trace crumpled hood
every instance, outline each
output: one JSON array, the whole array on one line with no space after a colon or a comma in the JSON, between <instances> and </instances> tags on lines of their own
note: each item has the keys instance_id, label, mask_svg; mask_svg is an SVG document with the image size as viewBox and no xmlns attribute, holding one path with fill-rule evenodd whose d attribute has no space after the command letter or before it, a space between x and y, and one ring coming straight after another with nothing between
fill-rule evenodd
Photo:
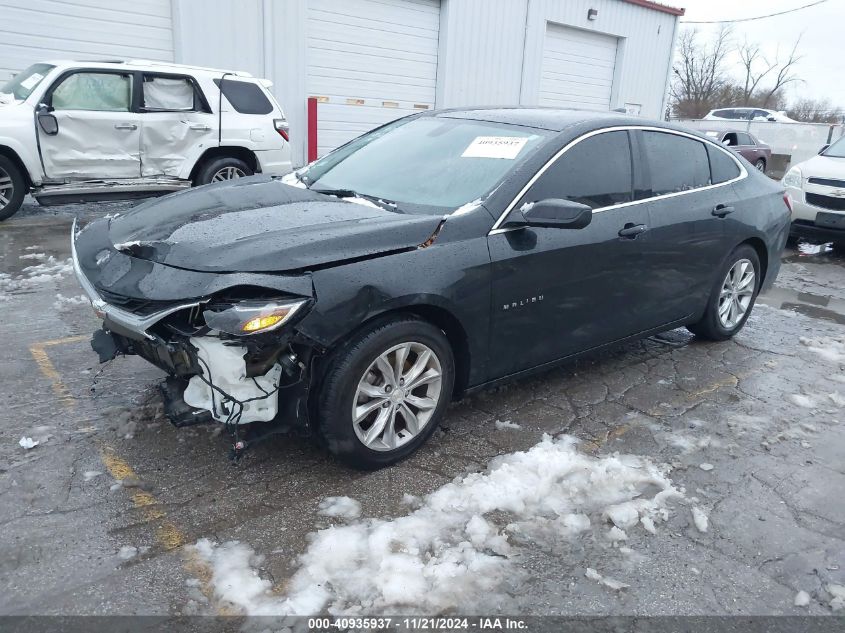
<instances>
[{"instance_id":1,"label":"crumpled hood","mask_svg":"<svg viewBox=\"0 0 845 633\"><path fill-rule=\"evenodd\" d=\"M845 158L840 158L818 155L799 164L803 178L814 177L828 178L845 180Z\"/></svg>"},{"instance_id":2,"label":"crumpled hood","mask_svg":"<svg viewBox=\"0 0 845 633\"><path fill-rule=\"evenodd\" d=\"M305 270L315 267L419 246L433 234L441 220L439 216L405 214L351 202L288 185L264 175L188 190L144 203L125 215L110 220L109 237L114 247L137 258L190 270L210 272L283 272Z\"/></svg>"}]
</instances>

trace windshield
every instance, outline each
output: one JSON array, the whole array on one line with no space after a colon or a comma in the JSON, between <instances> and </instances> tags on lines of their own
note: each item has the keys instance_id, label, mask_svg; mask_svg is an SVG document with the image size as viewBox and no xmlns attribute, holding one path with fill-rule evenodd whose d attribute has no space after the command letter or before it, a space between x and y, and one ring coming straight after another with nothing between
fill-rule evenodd
<instances>
[{"instance_id":1,"label":"windshield","mask_svg":"<svg viewBox=\"0 0 845 633\"><path fill-rule=\"evenodd\" d=\"M15 100L25 100L40 83L44 78L55 66L41 63L33 65L18 74L3 85L0 89L0 93L5 94L12 95Z\"/></svg>"},{"instance_id":2,"label":"windshield","mask_svg":"<svg viewBox=\"0 0 845 633\"><path fill-rule=\"evenodd\" d=\"M422 117L409 120L403 119L361 137L315 163L302 174L303 181L313 190L342 190L397 203L401 208L403 203L436 209L456 208L480 198L494 188L501 179L534 152L541 142L554 133L544 130L490 122L439 117Z\"/></svg>"},{"instance_id":3,"label":"windshield","mask_svg":"<svg viewBox=\"0 0 845 633\"><path fill-rule=\"evenodd\" d=\"M829 146L822 154L823 155L828 157L832 157L845 158L845 137L842 137L836 141Z\"/></svg>"}]
</instances>

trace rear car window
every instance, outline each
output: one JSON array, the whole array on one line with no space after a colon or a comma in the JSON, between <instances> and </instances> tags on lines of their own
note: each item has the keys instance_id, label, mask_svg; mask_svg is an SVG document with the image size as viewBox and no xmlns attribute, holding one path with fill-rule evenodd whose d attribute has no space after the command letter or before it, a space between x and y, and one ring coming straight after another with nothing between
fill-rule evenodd
<instances>
[{"instance_id":1,"label":"rear car window","mask_svg":"<svg viewBox=\"0 0 845 633\"><path fill-rule=\"evenodd\" d=\"M737 137L739 145L754 145L752 138L748 134L742 133L737 133Z\"/></svg>"},{"instance_id":2,"label":"rear car window","mask_svg":"<svg viewBox=\"0 0 845 633\"><path fill-rule=\"evenodd\" d=\"M562 198L585 204L594 209L632 201L633 193L631 154L627 131L602 133L585 139L569 149L539 178L525 197L525 202L553 198Z\"/></svg>"},{"instance_id":3,"label":"rear car window","mask_svg":"<svg viewBox=\"0 0 845 633\"><path fill-rule=\"evenodd\" d=\"M130 110L132 85L132 77L127 74L88 72L77 72L64 78L59 85L53 89L51 105L57 110L78 110L126 112Z\"/></svg>"},{"instance_id":4,"label":"rear car window","mask_svg":"<svg viewBox=\"0 0 845 633\"><path fill-rule=\"evenodd\" d=\"M273 106L260 87L253 83L226 78L225 80L215 79L214 82L219 89L222 83L222 93L232 105L237 112L244 114L268 114L274 110Z\"/></svg>"},{"instance_id":5,"label":"rear car window","mask_svg":"<svg viewBox=\"0 0 845 633\"><path fill-rule=\"evenodd\" d=\"M191 111L198 109L195 89L193 83L187 77L169 77L149 75L145 74L143 78L143 87L142 104L145 110L166 111Z\"/></svg>"},{"instance_id":6,"label":"rear car window","mask_svg":"<svg viewBox=\"0 0 845 633\"><path fill-rule=\"evenodd\" d=\"M734 160L724 152L715 147L708 145L707 149L709 156L711 172L711 178L713 185L731 180L740 175L740 170L735 160Z\"/></svg>"},{"instance_id":7,"label":"rear car window","mask_svg":"<svg viewBox=\"0 0 845 633\"><path fill-rule=\"evenodd\" d=\"M656 196L699 188L710 184L710 170L707 150L703 142L675 134L658 132L644 131L643 136L643 145L650 169L652 195Z\"/></svg>"}]
</instances>

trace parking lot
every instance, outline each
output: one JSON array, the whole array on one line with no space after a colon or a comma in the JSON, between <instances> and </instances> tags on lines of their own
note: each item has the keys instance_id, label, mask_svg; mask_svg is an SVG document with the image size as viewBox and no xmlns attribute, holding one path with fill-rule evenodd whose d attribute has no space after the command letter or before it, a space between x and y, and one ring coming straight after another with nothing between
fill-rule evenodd
<instances>
[{"instance_id":1,"label":"parking lot","mask_svg":"<svg viewBox=\"0 0 845 633\"><path fill-rule=\"evenodd\" d=\"M119 358L101 368L87 341L98 323L71 273L68 234L75 214L84 220L128 209L129 203L43 208L30 204L0 227L0 328L3 407L0 416L0 614L207 614L257 612L307 595L303 570L321 568L333 580L324 587L333 610L354 613L359 609L430 613L457 610L447 596L425 596L403 585L403 567L387 554L374 574L383 583L373 590L341 565L348 553L339 550L335 567L318 558L330 526L345 526L351 539L377 529L400 532L400 519L433 505L424 496L469 473L484 473L491 459L539 446L553 458L577 459L566 448L542 437L574 436L587 468L607 466L614 453L639 457L624 468L658 467L663 489L675 489L651 531L584 503L579 513L591 519L584 530L543 529L530 506L489 512L484 525L507 536L500 552L488 544L477 550L509 567L480 587L470 558L450 578L466 577L464 584L450 584L463 612L574 615L611 614L825 614L845 606L845 371L845 255L803 244L786 252L776 288L760 298L748 325L734 340L719 344L697 342L684 330L676 330L453 404L442 429L419 452L397 466L370 473L348 470L304 438L279 436L251 449L237 465L226 458L230 443L218 425L174 429L164 418L156 386L164 374L138 358ZM646 486L630 492L633 499L656 497ZM18 443L23 437L39 443L28 450ZM328 497L350 497L353 501L323 502ZM240 579L241 592L232 592L232 578Z\"/></svg>"}]
</instances>

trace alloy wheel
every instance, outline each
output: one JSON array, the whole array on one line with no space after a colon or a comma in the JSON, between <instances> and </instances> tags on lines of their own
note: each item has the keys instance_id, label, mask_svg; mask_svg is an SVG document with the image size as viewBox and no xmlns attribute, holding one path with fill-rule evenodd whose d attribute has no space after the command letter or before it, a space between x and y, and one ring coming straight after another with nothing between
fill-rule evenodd
<instances>
[{"instance_id":1,"label":"alloy wheel","mask_svg":"<svg viewBox=\"0 0 845 633\"><path fill-rule=\"evenodd\" d=\"M353 428L359 440L369 449L382 452L394 450L409 442L421 433L430 421L440 401L442 389L442 370L440 360L432 349L422 343L410 341L398 344L379 355L369 366L359 381L352 406Z\"/></svg>"},{"instance_id":2,"label":"alloy wheel","mask_svg":"<svg viewBox=\"0 0 845 633\"><path fill-rule=\"evenodd\" d=\"M238 178L245 177L246 173L238 167L228 166L217 171L212 178L210 182L220 182Z\"/></svg>"},{"instance_id":3,"label":"alloy wheel","mask_svg":"<svg viewBox=\"0 0 845 633\"><path fill-rule=\"evenodd\" d=\"M765 164L762 160L755 162L755 165L756 169L762 172L765 172Z\"/></svg>"},{"instance_id":4,"label":"alloy wheel","mask_svg":"<svg viewBox=\"0 0 845 633\"><path fill-rule=\"evenodd\" d=\"M730 330L737 326L746 314L751 303L755 289L755 271L752 262L747 259L738 259L729 270L723 283L719 297L718 310L719 321L723 328Z\"/></svg>"},{"instance_id":5,"label":"alloy wheel","mask_svg":"<svg viewBox=\"0 0 845 633\"><path fill-rule=\"evenodd\" d=\"M14 195L14 184L12 181L11 175L1 168L0 169L0 210L2 210L9 205Z\"/></svg>"}]
</instances>

